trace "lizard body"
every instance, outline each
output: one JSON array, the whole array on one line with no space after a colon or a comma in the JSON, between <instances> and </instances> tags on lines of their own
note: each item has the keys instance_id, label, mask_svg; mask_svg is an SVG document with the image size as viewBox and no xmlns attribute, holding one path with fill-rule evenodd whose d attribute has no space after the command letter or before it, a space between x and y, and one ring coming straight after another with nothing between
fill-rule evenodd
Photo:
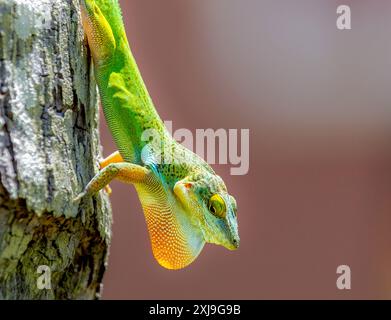
<instances>
[{"instance_id":1,"label":"lizard body","mask_svg":"<svg viewBox=\"0 0 391 320\"><path fill-rule=\"evenodd\" d=\"M206 242L222 245L231 250L236 249L239 245L239 240L236 211L236 201L228 192L223 181L204 160L175 141L167 131L152 102L130 49L123 24L121 10L117 0L81 0L82 19L94 63L94 69L106 121L119 151L101 162L101 170L91 181L75 200L95 193L107 186L110 181L115 178L134 185L142 205L155 258L164 267L170 269L179 269L187 266L197 257ZM153 140L143 139L145 132L150 132L153 136Z\"/></svg>"}]
</instances>

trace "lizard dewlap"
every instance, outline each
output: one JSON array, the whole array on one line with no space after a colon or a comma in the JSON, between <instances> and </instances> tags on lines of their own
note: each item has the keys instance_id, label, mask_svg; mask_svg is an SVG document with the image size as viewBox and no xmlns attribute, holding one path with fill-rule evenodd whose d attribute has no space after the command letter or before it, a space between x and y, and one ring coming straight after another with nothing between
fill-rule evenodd
<instances>
[{"instance_id":1,"label":"lizard dewlap","mask_svg":"<svg viewBox=\"0 0 391 320\"><path fill-rule=\"evenodd\" d=\"M231 250L238 248L239 242L236 201L228 192L223 181L204 160L174 140L167 131L155 108L141 76L129 46L119 5L117 0L81 0L83 24L94 61L94 69L106 121L119 151L102 161L100 171L90 182L85 189L75 200L78 200L87 195L91 195L106 187L111 180L116 179L135 186L143 209L150 237L154 257L164 267L170 269L178 269L188 266L200 253L206 242L221 245ZM144 139L147 132L152 139Z\"/></svg>"}]
</instances>

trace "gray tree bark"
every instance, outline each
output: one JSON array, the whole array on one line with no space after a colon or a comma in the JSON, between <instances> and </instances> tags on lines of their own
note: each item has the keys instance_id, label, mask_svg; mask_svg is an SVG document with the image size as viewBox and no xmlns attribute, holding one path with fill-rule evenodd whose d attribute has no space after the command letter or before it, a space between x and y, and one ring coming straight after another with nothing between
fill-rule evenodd
<instances>
[{"instance_id":1,"label":"gray tree bark","mask_svg":"<svg viewBox=\"0 0 391 320\"><path fill-rule=\"evenodd\" d=\"M98 298L105 269L110 239L111 221L111 210L106 195L101 194L75 204L71 201L83 188L96 172L100 149L98 126L98 98L90 60L81 24L78 0L0 0L0 299L87 299Z\"/></svg>"}]
</instances>

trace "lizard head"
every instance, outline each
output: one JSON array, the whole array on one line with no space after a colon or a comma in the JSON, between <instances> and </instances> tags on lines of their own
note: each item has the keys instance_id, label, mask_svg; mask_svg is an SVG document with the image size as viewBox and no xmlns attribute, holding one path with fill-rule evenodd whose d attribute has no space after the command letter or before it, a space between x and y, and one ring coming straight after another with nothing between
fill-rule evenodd
<instances>
[{"instance_id":1,"label":"lizard head","mask_svg":"<svg viewBox=\"0 0 391 320\"><path fill-rule=\"evenodd\" d=\"M205 241L211 243L223 246L230 250L238 249L240 240L238 231L237 212L236 200L228 192L223 180L217 175L209 171L204 172L197 172L179 181L175 184L174 191L175 194L193 221L193 224L197 224L201 230Z\"/></svg>"}]
</instances>

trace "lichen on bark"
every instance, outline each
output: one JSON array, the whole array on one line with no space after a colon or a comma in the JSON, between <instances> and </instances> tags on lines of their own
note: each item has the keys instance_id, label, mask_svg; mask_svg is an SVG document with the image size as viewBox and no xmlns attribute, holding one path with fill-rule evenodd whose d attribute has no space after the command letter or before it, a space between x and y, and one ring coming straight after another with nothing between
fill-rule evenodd
<instances>
[{"instance_id":1,"label":"lichen on bark","mask_svg":"<svg viewBox=\"0 0 391 320\"><path fill-rule=\"evenodd\" d=\"M75 0L0 0L0 298L5 299L90 299L99 296L103 274L105 268L110 240L111 212L107 196L102 193L92 198L83 199L81 203L72 203L73 198L98 170L97 165L101 150L98 127L98 97L89 55L80 21L79 1ZM40 290L37 286L37 268L41 265L48 265L51 271L51 289Z\"/></svg>"}]
</instances>

